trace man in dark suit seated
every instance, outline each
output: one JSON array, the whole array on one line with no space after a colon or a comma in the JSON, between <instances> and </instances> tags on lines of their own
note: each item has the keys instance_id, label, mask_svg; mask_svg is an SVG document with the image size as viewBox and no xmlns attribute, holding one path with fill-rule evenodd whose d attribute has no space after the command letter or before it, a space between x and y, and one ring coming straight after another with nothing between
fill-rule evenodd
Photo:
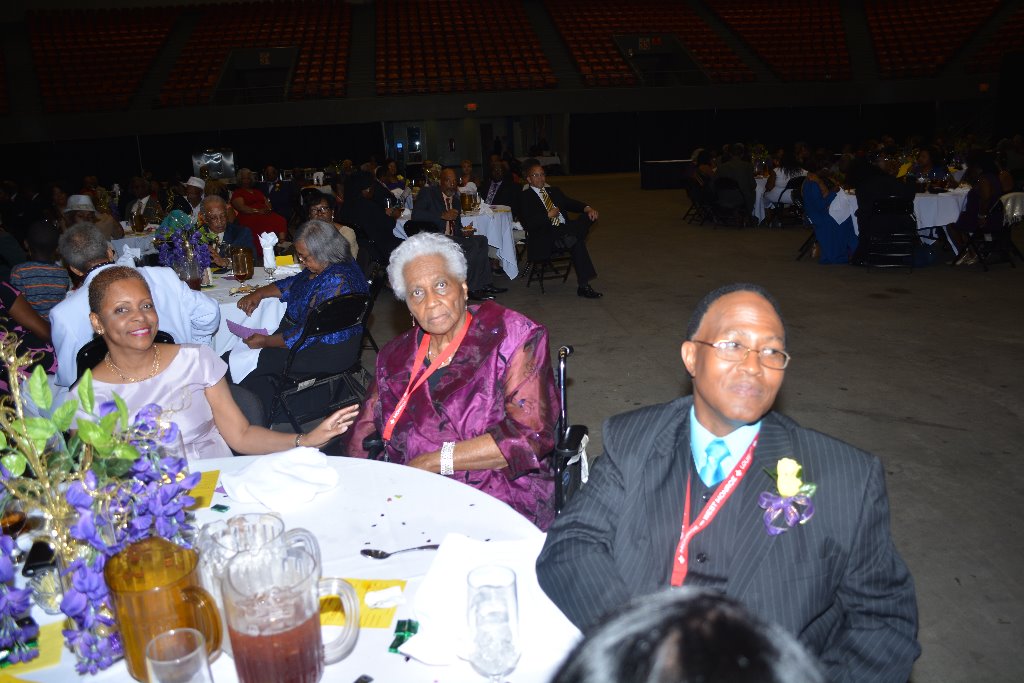
<instances>
[{"instance_id":1,"label":"man in dark suit seated","mask_svg":"<svg viewBox=\"0 0 1024 683\"><path fill-rule=\"evenodd\" d=\"M274 212L282 216L287 220L291 220L294 211L297 192L294 181L283 180L278 170L273 165L269 165L264 168L263 180L258 186L267 197Z\"/></svg>"},{"instance_id":2,"label":"man in dark suit seated","mask_svg":"<svg viewBox=\"0 0 1024 683\"><path fill-rule=\"evenodd\" d=\"M523 169L529 186L522 191L519 202L519 219L527 234L528 253L530 258L542 260L548 257L555 246L568 248L577 277L578 287L578 296L593 299L600 298L603 294L594 290L589 283L597 274L585 242L590 229L599 217L597 210L581 201L569 197L557 187L546 186L546 173L538 161L531 159L525 163ZM569 219L568 212L582 214L574 219Z\"/></svg>"},{"instance_id":3,"label":"man in dark suit seated","mask_svg":"<svg viewBox=\"0 0 1024 683\"><path fill-rule=\"evenodd\" d=\"M478 191L481 202L490 205L500 205L509 206L514 216L518 217L519 198L522 193L522 188L513 182L503 163L499 160L492 160L490 167L490 176L483 181Z\"/></svg>"},{"instance_id":4,"label":"man in dark suit seated","mask_svg":"<svg viewBox=\"0 0 1024 683\"><path fill-rule=\"evenodd\" d=\"M737 143L724 146L715 175L716 179L727 178L735 181L738 186L738 190L727 190L718 194L717 201L722 206L742 210L744 219L751 215L756 197L756 184L754 167L750 161L744 145Z\"/></svg>"},{"instance_id":5,"label":"man in dark suit seated","mask_svg":"<svg viewBox=\"0 0 1024 683\"><path fill-rule=\"evenodd\" d=\"M486 236L473 234L465 235L461 221L461 207L456 170L449 168L441 172L438 186L430 186L422 188L416 198L412 214L412 221L428 222L435 226L436 230L456 241L462 248L466 255L468 268L467 277L468 295L471 300L478 301L493 299L495 294L506 292L507 288L493 286L493 276L488 257L488 244Z\"/></svg>"},{"instance_id":6,"label":"man in dark suit seated","mask_svg":"<svg viewBox=\"0 0 1024 683\"><path fill-rule=\"evenodd\" d=\"M372 200L372 187L377 183L369 172L360 171L350 175L345 185L344 202L338 214L338 218L341 223L357 230L357 237L360 231L374 243L373 259L384 265L388 263L391 253L402 241L394 235L396 220L402 213L402 208L386 209Z\"/></svg>"},{"instance_id":7,"label":"man in dark suit seated","mask_svg":"<svg viewBox=\"0 0 1024 683\"><path fill-rule=\"evenodd\" d=\"M552 525L536 566L541 587L572 621L585 630L635 597L680 585L711 588L737 599L756 616L777 622L792 633L822 662L828 680L906 683L920 650L917 640L917 608L913 581L891 538L883 465L876 457L800 425L771 410L790 359L786 348L786 332L776 301L758 285L733 284L705 295L690 319L681 357L693 384L693 396L615 416L604 425L604 454L595 461L589 480Z\"/></svg>"},{"instance_id":8,"label":"man in dark suit seated","mask_svg":"<svg viewBox=\"0 0 1024 683\"><path fill-rule=\"evenodd\" d=\"M178 194L174 196L172 209L176 209L194 218L200 213L200 206L203 199L205 187L205 181L197 177L193 176L188 179L184 184L184 194Z\"/></svg>"},{"instance_id":9,"label":"man in dark suit seated","mask_svg":"<svg viewBox=\"0 0 1024 683\"><path fill-rule=\"evenodd\" d=\"M226 201L218 195L211 195L204 198L200 205L200 216L203 222L210 231L219 236L222 245L229 247L245 247L255 251L253 236L250 230L240 224L228 222L228 206ZM220 267L231 267L230 249L221 249L211 255L211 260Z\"/></svg>"}]
</instances>

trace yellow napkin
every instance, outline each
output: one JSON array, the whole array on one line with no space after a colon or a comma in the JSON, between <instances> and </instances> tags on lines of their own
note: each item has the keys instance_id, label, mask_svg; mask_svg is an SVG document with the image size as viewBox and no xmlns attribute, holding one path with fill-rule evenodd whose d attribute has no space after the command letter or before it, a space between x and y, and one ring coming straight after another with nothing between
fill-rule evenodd
<instances>
[{"instance_id":1,"label":"yellow napkin","mask_svg":"<svg viewBox=\"0 0 1024 683\"><path fill-rule=\"evenodd\" d=\"M57 665L60 661L64 648L62 631L64 624L64 620L41 626L38 639L39 647L39 656L28 662L13 665L0 671L0 683L7 683L13 681L22 681L16 676Z\"/></svg>"},{"instance_id":2,"label":"yellow napkin","mask_svg":"<svg viewBox=\"0 0 1024 683\"><path fill-rule=\"evenodd\" d=\"M295 262L293 255L284 255L282 256L276 256L276 264L279 266L284 266L293 265Z\"/></svg>"},{"instance_id":3,"label":"yellow napkin","mask_svg":"<svg viewBox=\"0 0 1024 683\"><path fill-rule=\"evenodd\" d=\"M188 509L193 510L210 507L219 476L219 470L211 470L213 471L203 472L200 480L194 488L188 493L196 500L195 504Z\"/></svg>"},{"instance_id":4,"label":"yellow napkin","mask_svg":"<svg viewBox=\"0 0 1024 683\"><path fill-rule=\"evenodd\" d=\"M365 597L367 592L385 589L394 586L398 586L404 590L406 580L378 580L345 578L345 580L353 586L359 598L360 628L389 628L393 620L397 607L371 609L366 606ZM345 616L342 610L340 599L336 596L329 596L321 599L321 625L331 625L342 626L345 622Z\"/></svg>"}]
</instances>

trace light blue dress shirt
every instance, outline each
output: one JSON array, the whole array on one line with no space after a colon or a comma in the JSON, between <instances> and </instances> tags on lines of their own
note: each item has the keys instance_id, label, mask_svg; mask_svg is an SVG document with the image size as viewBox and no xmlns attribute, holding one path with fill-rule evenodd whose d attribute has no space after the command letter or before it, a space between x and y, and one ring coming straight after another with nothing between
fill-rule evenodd
<instances>
[{"instance_id":1,"label":"light blue dress shirt","mask_svg":"<svg viewBox=\"0 0 1024 683\"><path fill-rule=\"evenodd\" d=\"M728 472L736 466L754 439L758 435L761 424L761 420L751 425L746 425L737 429L723 437L716 436L702 426L696 418L694 408L690 409L690 443L692 455L698 472L702 472L708 458L706 450L709 444L716 439L722 439L725 443L729 450L729 456L722 461L721 468L723 472ZM705 485L711 487L711 483L704 481Z\"/></svg>"}]
</instances>

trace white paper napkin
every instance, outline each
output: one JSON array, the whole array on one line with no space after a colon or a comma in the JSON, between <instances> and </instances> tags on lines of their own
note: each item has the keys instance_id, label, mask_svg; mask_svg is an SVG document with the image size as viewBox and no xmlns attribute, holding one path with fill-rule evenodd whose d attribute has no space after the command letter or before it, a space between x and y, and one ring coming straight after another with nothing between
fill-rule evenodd
<instances>
[{"instance_id":1,"label":"white paper napkin","mask_svg":"<svg viewBox=\"0 0 1024 683\"><path fill-rule=\"evenodd\" d=\"M327 464L327 456L312 447L300 447L279 453L258 457L253 463L234 473L221 473L221 482L227 495L232 499L241 503L259 502L273 511L285 512L294 509L311 500L319 493L333 489L338 483L338 472Z\"/></svg>"},{"instance_id":2,"label":"white paper napkin","mask_svg":"<svg viewBox=\"0 0 1024 683\"><path fill-rule=\"evenodd\" d=\"M275 275L277 277L285 277L299 274L302 270L302 266L297 264L291 264L284 266L278 266Z\"/></svg>"},{"instance_id":3,"label":"white paper napkin","mask_svg":"<svg viewBox=\"0 0 1024 683\"><path fill-rule=\"evenodd\" d=\"M263 253L263 262L264 268L272 268L276 267L276 257L274 251L274 247L278 242L278 238L276 234L271 232L260 233L259 239Z\"/></svg>"},{"instance_id":4,"label":"white paper napkin","mask_svg":"<svg viewBox=\"0 0 1024 683\"><path fill-rule=\"evenodd\" d=\"M461 655L468 653L466 612L467 604L467 575L473 569L484 564L499 564L510 568L516 573L519 610L519 621L522 662L534 657L549 658L552 651L568 652L579 638L580 633L542 591L536 579L535 563L546 537L539 533L531 539L512 541L477 541L460 534L450 533L444 539L415 597L413 605L415 614L420 623L419 632L399 648L402 653L429 665L450 665Z\"/></svg>"},{"instance_id":5,"label":"white paper napkin","mask_svg":"<svg viewBox=\"0 0 1024 683\"><path fill-rule=\"evenodd\" d=\"M466 185L459 188L459 193L469 193L469 194L477 192L477 185L471 181L466 183Z\"/></svg>"},{"instance_id":6,"label":"white paper napkin","mask_svg":"<svg viewBox=\"0 0 1024 683\"><path fill-rule=\"evenodd\" d=\"M137 258L141 258L141 249L132 247L125 243L122 247L122 254L116 259L115 264L122 266L126 265L128 266L135 267Z\"/></svg>"}]
</instances>

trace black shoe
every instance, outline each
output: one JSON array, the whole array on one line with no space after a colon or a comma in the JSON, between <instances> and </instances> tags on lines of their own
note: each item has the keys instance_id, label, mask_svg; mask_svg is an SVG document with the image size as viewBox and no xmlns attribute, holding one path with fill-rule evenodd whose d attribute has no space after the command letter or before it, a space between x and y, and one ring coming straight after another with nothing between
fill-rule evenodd
<instances>
[{"instance_id":1,"label":"black shoe","mask_svg":"<svg viewBox=\"0 0 1024 683\"><path fill-rule=\"evenodd\" d=\"M489 294L499 294L507 292L508 288L495 287L492 283L485 286L480 290Z\"/></svg>"},{"instance_id":2,"label":"black shoe","mask_svg":"<svg viewBox=\"0 0 1024 683\"><path fill-rule=\"evenodd\" d=\"M468 296L469 300L474 301L480 302L485 301L492 300L496 297L484 290L472 290L468 292Z\"/></svg>"},{"instance_id":3,"label":"black shoe","mask_svg":"<svg viewBox=\"0 0 1024 683\"><path fill-rule=\"evenodd\" d=\"M578 296L590 299L594 299L601 298L603 294L595 290L588 284L586 285L578 287L577 292Z\"/></svg>"}]
</instances>

